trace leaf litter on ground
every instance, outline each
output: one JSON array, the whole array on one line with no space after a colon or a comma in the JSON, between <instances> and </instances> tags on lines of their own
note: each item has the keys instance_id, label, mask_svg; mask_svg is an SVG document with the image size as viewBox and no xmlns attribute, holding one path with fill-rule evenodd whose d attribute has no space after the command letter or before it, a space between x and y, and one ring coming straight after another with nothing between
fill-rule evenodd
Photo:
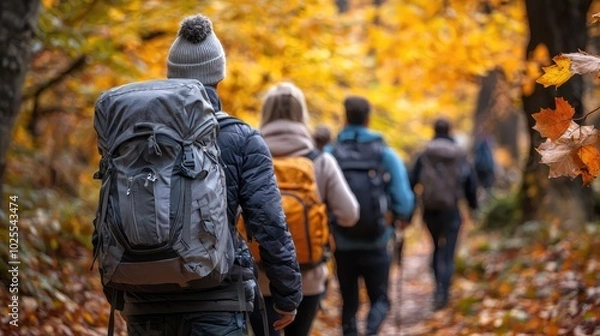
<instances>
[{"instance_id":1,"label":"leaf litter on ground","mask_svg":"<svg viewBox=\"0 0 600 336\"><path fill-rule=\"evenodd\" d=\"M429 266L430 239L422 224L416 223L409 229L401 269L396 264L392 267L389 291L391 302L391 309L379 335L600 335L600 225L590 224L575 228L556 223L533 222L522 224L513 235L475 230L472 224L463 225L450 306L435 313L431 308L432 281ZM90 271L91 251L83 243L61 237L59 231L48 229L52 226L36 225L36 230L25 219L21 226L22 241L27 242L21 252L23 262L19 300L20 306L19 329L10 328L7 318L9 312L7 305L0 307L0 335L104 335L108 324L109 306L102 292L96 269ZM336 279L332 278L311 335L333 335L341 333L341 299ZM360 298L359 325L363 330L368 304L367 294L362 288ZM126 335L125 322L120 318L116 320L116 335ZM0 286L0 301L9 303L10 295L5 286ZM54 239L62 243L53 248L50 243Z\"/></svg>"}]
</instances>

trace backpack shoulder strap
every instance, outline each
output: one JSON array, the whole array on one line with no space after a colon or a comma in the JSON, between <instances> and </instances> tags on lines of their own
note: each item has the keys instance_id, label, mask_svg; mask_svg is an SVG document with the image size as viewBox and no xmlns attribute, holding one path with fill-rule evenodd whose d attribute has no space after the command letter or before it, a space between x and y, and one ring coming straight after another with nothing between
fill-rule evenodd
<instances>
[{"instance_id":1,"label":"backpack shoulder strap","mask_svg":"<svg viewBox=\"0 0 600 336\"><path fill-rule=\"evenodd\" d=\"M230 115L222 111L220 111L215 113L217 120L219 123L220 128L222 129L235 124L246 125L248 124L238 118Z\"/></svg>"},{"instance_id":2,"label":"backpack shoulder strap","mask_svg":"<svg viewBox=\"0 0 600 336\"><path fill-rule=\"evenodd\" d=\"M321 151L316 148L313 148L310 152L305 155L305 157L309 158L310 160L314 162L316 158L318 158L322 153Z\"/></svg>"}]
</instances>

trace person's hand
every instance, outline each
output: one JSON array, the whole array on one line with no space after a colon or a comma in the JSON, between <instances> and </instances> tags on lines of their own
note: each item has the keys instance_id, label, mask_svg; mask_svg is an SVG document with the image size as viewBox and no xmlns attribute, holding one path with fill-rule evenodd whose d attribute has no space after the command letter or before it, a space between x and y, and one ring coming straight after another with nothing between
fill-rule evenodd
<instances>
[{"instance_id":1,"label":"person's hand","mask_svg":"<svg viewBox=\"0 0 600 336\"><path fill-rule=\"evenodd\" d=\"M294 321L296 314L296 309L292 312L284 312L277 309L275 309L279 314L281 318L274 322L273 326L276 331L284 330L283 329Z\"/></svg>"}]
</instances>

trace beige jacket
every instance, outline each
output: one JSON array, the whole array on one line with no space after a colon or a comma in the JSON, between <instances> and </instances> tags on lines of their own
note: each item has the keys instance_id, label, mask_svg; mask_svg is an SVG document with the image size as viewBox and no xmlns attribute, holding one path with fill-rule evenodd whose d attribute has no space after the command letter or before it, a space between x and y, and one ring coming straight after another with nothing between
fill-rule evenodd
<instances>
[{"instance_id":1,"label":"beige jacket","mask_svg":"<svg viewBox=\"0 0 600 336\"><path fill-rule=\"evenodd\" d=\"M336 216L337 223L342 226L353 226L359 218L359 205L348 185L334 157L328 153L323 153L314 161L314 169L320 195L323 201L328 205L328 209ZM314 147L311 135L306 126L302 123L282 119L271 122L263 126L260 130L273 156L300 156L307 155ZM323 263L321 266L302 272L302 282L303 294L307 296L322 294L325 290L325 283L329 274L327 266ZM263 295L270 296L269 283L265 273L259 270L259 285Z\"/></svg>"}]
</instances>

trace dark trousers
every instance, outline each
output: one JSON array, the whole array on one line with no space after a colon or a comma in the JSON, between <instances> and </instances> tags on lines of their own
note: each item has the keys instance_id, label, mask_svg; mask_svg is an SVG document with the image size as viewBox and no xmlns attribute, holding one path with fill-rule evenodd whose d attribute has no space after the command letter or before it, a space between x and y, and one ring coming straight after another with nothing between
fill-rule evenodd
<instances>
[{"instance_id":1,"label":"dark trousers","mask_svg":"<svg viewBox=\"0 0 600 336\"><path fill-rule=\"evenodd\" d=\"M284 329L285 336L306 336L310 335L310 331L317 312L322 295L315 295L311 296L304 296L297 310L297 314L293 322ZM280 318L280 316L273 307L273 301L271 297L265 297L265 304L268 320L269 329L266 335L264 331L261 313L258 307L259 307L258 302L255 301L254 310L250 316L251 323L254 335L259 336L267 335L272 336L279 336L280 332L273 329L273 323Z\"/></svg>"},{"instance_id":2,"label":"dark trousers","mask_svg":"<svg viewBox=\"0 0 600 336\"><path fill-rule=\"evenodd\" d=\"M127 317L127 328L128 336L198 336L202 335L209 336L240 336L247 335L245 323L245 314L238 312L195 312L193 313L163 314L161 315L154 314L150 315L135 315Z\"/></svg>"},{"instance_id":3,"label":"dark trousers","mask_svg":"<svg viewBox=\"0 0 600 336\"><path fill-rule=\"evenodd\" d=\"M430 233L433 241L434 248L432 256L431 266L436 280L436 295L441 297L437 299L447 300L452 278L454 271L454 258L461 221L458 209L447 212L441 212L425 211L423 217Z\"/></svg>"},{"instance_id":4,"label":"dark trousers","mask_svg":"<svg viewBox=\"0 0 600 336\"><path fill-rule=\"evenodd\" d=\"M342 325L343 335L358 335L356 315L359 307L359 278L362 277L366 288L370 303L370 307L366 323L366 335L376 335L378 330L388 314L390 307L388 295L389 274L391 258L386 248L374 250L348 251L336 251L335 255L337 267L337 276L343 302L342 313Z\"/></svg>"}]
</instances>

